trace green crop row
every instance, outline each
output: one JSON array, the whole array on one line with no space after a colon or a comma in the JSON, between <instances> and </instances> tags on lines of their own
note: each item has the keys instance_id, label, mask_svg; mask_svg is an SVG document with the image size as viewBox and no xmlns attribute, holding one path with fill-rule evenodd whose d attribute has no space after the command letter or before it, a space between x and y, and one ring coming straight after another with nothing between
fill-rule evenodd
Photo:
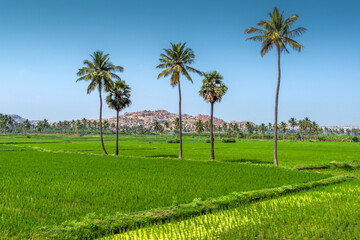
<instances>
[{"instance_id":1,"label":"green crop row","mask_svg":"<svg viewBox=\"0 0 360 240\"><path fill-rule=\"evenodd\" d=\"M360 235L360 197L360 181L356 180L336 185L323 187L318 187L311 190L278 198L261 201L249 204L244 204L237 208L226 210L222 210L213 213L195 217L181 221L171 221L164 224L159 223L104 238L102 240L149 239L222 239L226 240L231 239L357 239Z\"/></svg>"},{"instance_id":2,"label":"green crop row","mask_svg":"<svg viewBox=\"0 0 360 240\"><path fill-rule=\"evenodd\" d=\"M137 227L170 220L189 217L215 211L221 209L225 209L230 207L234 207L251 202L273 197L277 197L282 195L316 187L342 182L350 178L343 176L336 176L331 178L305 183L300 183L269 189L259 190L240 193L235 192L229 195L211 199L204 201L200 199L195 199L192 203L175 206L168 208L156 209L149 211L142 212L130 215L118 214L111 216L100 217L95 215L89 215L80 221L67 222L59 226L51 227L45 227L38 233L37 237L56 239L91 239L116 232L120 232L126 230ZM140 237L140 240L146 236ZM187 231L186 227L183 231Z\"/></svg>"}]
</instances>

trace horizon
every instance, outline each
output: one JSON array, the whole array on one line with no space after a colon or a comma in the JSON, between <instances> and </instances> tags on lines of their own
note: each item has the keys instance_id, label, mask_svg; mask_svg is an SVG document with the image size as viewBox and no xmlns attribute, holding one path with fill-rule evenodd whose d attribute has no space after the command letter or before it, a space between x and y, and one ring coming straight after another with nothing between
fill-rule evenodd
<instances>
[{"instance_id":1,"label":"horizon","mask_svg":"<svg viewBox=\"0 0 360 240\"><path fill-rule=\"evenodd\" d=\"M194 68L207 72L215 69L224 76L224 83L230 88L221 103L216 103L214 116L225 121L251 121L257 124L274 122L273 115L277 75L276 54L273 50L261 59L260 44L246 41L245 29L256 24L261 19L268 19L267 13L277 6L287 17L293 14L301 15L294 27L303 26L309 30L302 36L295 39L306 47L301 53L282 54L282 77L279 102L279 122L292 118L301 119L308 117L323 126L360 126L360 112L355 110L353 106L359 106L358 90L360 86L359 52L360 46L353 44L353 39L360 37L360 33L352 31L352 38L348 37L350 30L356 29L360 17L357 13L359 3L353 0L338 2L320 2L257 1L247 2L227 1L220 3L208 1L184 2L184 6L178 6L178 11L167 11L177 5L166 1L147 2L142 0L142 5L132 2L103 1L101 6L97 1L67 1L57 2L35 1L39 4L22 0L3 3L0 25L5 36L0 40L3 47L2 70L0 76L3 80L3 92L0 97L0 112L19 115L30 120L41 120L45 118L52 122L73 119L98 119L98 92L86 95L86 82L75 83L77 70L83 66L82 61L89 58L94 51L100 50L110 54L111 62L126 69L118 75L132 87L132 106L119 113L163 109L172 113L178 113L178 102L177 89L170 86L170 78L156 80L160 70L155 68L163 48L168 48L171 42L187 42L187 46L194 50L196 57ZM210 105L204 102L198 94L202 78L192 74L194 85L182 78L183 112L190 115L210 114ZM89 35L88 26L109 33L109 37ZM103 118L112 118L116 112L108 108L104 100ZM181 17L182 21L173 29L171 19ZM98 17L94 18L92 12L98 12Z\"/></svg>"},{"instance_id":2,"label":"horizon","mask_svg":"<svg viewBox=\"0 0 360 240\"><path fill-rule=\"evenodd\" d=\"M264 123L265 125L269 123L264 122L260 122L260 123L256 122L246 119L233 119L229 121L227 121L219 117L215 116L214 115L214 119L218 119L227 122L225 123L236 122L248 122L256 124L257 126L263 123ZM170 112L164 109L157 109L153 110L146 109L137 111L130 112L126 112L126 111L119 115L119 117L120 117L126 114L130 114L138 112L142 112L146 111L149 112L162 111L166 111L170 114L178 115L178 113L174 112ZM318 123L320 127L343 127L350 128L348 127L360 128L360 125L323 125ZM67 122L81 120L84 118L79 118L81 119L66 119L55 121L49 121L50 124L67 121L69 121ZM198 116L202 115L210 118L210 115L206 114L199 114L193 115L186 113L182 113L183 117L185 115L190 116L195 118ZM100 119L98 118L86 119L85 117L86 120L91 121L97 121ZM45 119L28 119L30 121L42 121ZM112 119L117 117L115 116L111 117L102 118L104 119L102 120ZM15 115L25 119L23 116L16 114L4 114L7 115ZM288 120L284 122L288 123ZM302 120L300 119L295 119L298 120ZM290 128L289 125L288 128Z\"/></svg>"}]
</instances>

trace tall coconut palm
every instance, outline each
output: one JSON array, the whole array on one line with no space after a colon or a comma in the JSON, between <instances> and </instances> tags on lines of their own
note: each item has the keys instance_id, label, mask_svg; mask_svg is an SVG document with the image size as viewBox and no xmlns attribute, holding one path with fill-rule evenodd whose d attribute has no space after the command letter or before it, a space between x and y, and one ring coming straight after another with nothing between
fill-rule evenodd
<instances>
[{"instance_id":1,"label":"tall coconut palm","mask_svg":"<svg viewBox=\"0 0 360 240\"><path fill-rule=\"evenodd\" d=\"M179 155L179 159L182 159L182 130L181 107L181 97L180 76L181 74L185 76L190 82L193 82L192 78L190 77L189 72L193 72L202 75L201 72L189 66L194 63L195 59L195 55L192 49L186 47L186 43L180 43L176 44L170 43L172 48L163 49L165 53L160 54L160 60L159 58L160 64L155 68L165 69L158 75L158 79L162 77L166 77L171 75L170 83L172 87L178 86L179 96L179 134L180 144Z\"/></svg>"},{"instance_id":2,"label":"tall coconut palm","mask_svg":"<svg viewBox=\"0 0 360 240\"><path fill-rule=\"evenodd\" d=\"M106 97L106 101L109 107L109 108L116 110L116 149L115 154L117 157L118 153L118 144L119 122L119 112L129 106L130 106L131 102L130 98L131 94L130 95L131 88L127 85L125 81L121 80L116 80L118 81L115 81L112 87L108 89L110 94Z\"/></svg>"},{"instance_id":3,"label":"tall coconut palm","mask_svg":"<svg viewBox=\"0 0 360 240\"><path fill-rule=\"evenodd\" d=\"M109 54L105 54L101 51L96 51L91 55L91 60L83 60L84 67L78 70L77 74L79 77L76 82L84 80L90 82L87 89L87 94L89 94L97 88L99 92L100 104L100 124L99 122L100 130L100 135L103 152L106 156L107 154L103 141L102 126L102 98L101 94L103 89L107 90L111 88L113 84L112 79L120 80L119 76L114 73L119 72L123 72L123 67L113 65L110 61Z\"/></svg>"},{"instance_id":4,"label":"tall coconut palm","mask_svg":"<svg viewBox=\"0 0 360 240\"><path fill-rule=\"evenodd\" d=\"M203 73L204 77L201 88L199 92L200 96L202 96L204 100L210 103L211 104L210 123L210 132L211 154L211 160L214 160L214 147L213 126L213 118L214 104L215 102L219 102L223 99L222 98L226 93L228 88L226 86L222 81L223 77L216 71L215 71L207 73Z\"/></svg>"},{"instance_id":5,"label":"tall coconut palm","mask_svg":"<svg viewBox=\"0 0 360 240\"><path fill-rule=\"evenodd\" d=\"M269 13L270 20L261 20L256 24L261 28L250 27L244 32L247 34L251 34L255 33L257 35L247 38L247 40L259 41L262 42L262 47L260 52L262 57L267 53L274 47L276 47L278 58L278 78L276 91L275 104L275 112L274 135L274 165L278 165L277 152L277 133L278 103L280 84L281 75L280 60L280 56L283 51L289 53L287 46L289 46L295 50L300 52L304 47L292 38L299 36L307 30L301 26L292 30L292 27L299 17L300 16L296 14L291 16L285 19L282 11L281 14L276 6L273 11L274 12Z\"/></svg>"},{"instance_id":6,"label":"tall coconut palm","mask_svg":"<svg viewBox=\"0 0 360 240\"><path fill-rule=\"evenodd\" d=\"M201 133L204 132L205 128L204 129L204 125L201 119L200 118L197 122L196 120L195 126L195 130L199 135L199 140L200 142Z\"/></svg>"},{"instance_id":7,"label":"tall coconut palm","mask_svg":"<svg viewBox=\"0 0 360 240\"><path fill-rule=\"evenodd\" d=\"M298 124L298 123L296 119L294 118L290 118L288 122L290 127L292 127L292 136L293 134L292 139L293 142L294 140L294 132L295 132L294 128L299 125Z\"/></svg>"}]
</instances>

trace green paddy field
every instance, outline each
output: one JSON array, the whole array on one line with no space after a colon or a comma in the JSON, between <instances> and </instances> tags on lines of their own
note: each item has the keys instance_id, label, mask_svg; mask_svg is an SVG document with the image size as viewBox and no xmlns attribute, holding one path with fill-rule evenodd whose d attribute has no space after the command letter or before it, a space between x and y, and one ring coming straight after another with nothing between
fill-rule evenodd
<instances>
[{"instance_id":1,"label":"green paddy field","mask_svg":"<svg viewBox=\"0 0 360 240\"><path fill-rule=\"evenodd\" d=\"M118 157L111 155L115 149L115 136L105 136L105 143L109 156L103 156L98 136L8 136L0 136L0 239L57 239L61 238L78 239L94 238L110 234L109 239L200 239L275 238L279 239L310 238L316 231L318 238L330 239L344 236L348 239L359 237L360 208L358 197L360 191L358 163L360 159L360 143L340 142L302 142L280 141L278 150L280 167L272 167L273 142L266 140L239 140L235 143L222 143L219 139L215 140L215 162L209 161L210 146L203 138L199 143L198 138L184 137L183 160L178 160L178 143L167 143L164 136L120 136ZM137 221L149 211L156 209L177 212L165 220L148 222L144 220L140 225L147 224L142 228L124 220L120 223L110 220L99 227L103 219L116 216L134 217ZM302 171L296 170L293 166L324 165L332 162L345 163L345 167ZM317 187L312 183L326 181L333 177L348 176L345 182ZM219 208L222 197L231 195L244 197ZM212 213L205 214L197 210L211 201ZM283 186L290 186L280 194L271 195L271 189L278 189ZM267 197L248 197L262 191ZM191 210L183 211L185 204L191 204Z\"/></svg>"}]
</instances>

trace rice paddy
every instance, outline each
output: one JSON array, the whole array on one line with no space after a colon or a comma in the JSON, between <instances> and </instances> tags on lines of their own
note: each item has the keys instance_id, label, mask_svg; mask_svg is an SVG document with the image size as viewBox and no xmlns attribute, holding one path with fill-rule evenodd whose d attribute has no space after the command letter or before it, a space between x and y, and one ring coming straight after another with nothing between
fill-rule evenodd
<instances>
[{"instance_id":1,"label":"rice paddy","mask_svg":"<svg viewBox=\"0 0 360 240\"><path fill-rule=\"evenodd\" d=\"M318 188L304 192L282 197L244 205L234 209L224 210L214 213L200 216L178 222L171 222L164 224L159 224L131 231L110 237L103 238L108 240L137 239L357 239L360 235L360 228L358 224L360 220L360 183L358 179L357 181L348 182L337 185Z\"/></svg>"},{"instance_id":2,"label":"rice paddy","mask_svg":"<svg viewBox=\"0 0 360 240\"><path fill-rule=\"evenodd\" d=\"M21 137L5 136L0 139L0 222L0 237L6 239L25 239L33 236L39 228L46 226L56 226L68 221L78 221L92 213L99 217L118 213L126 214L189 203L227 195L233 192L242 192L272 188L292 184L309 182L327 178L333 174L351 174L346 170L297 171L289 168L277 168L272 166L272 142L265 140L241 140L234 143L226 143L216 140L215 162L209 162L209 144L196 138L184 137L184 160L177 160L178 144L168 144L164 137L144 136L121 136L119 152L120 156L102 156L97 136L43 136ZM325 238L330 234L337 237L343 231L350 237L359 232L357 225L352 223L358 219L357 199L350 197L360 192L358 181L333 185L278 198L243 204L235 209L224 210L180 221L150 226L111 237L122 239L160 239L203 239L258 238L295 238L299 236L305 237L316 232ZM344 162L360 160L360 144L355 143L317 142L279 142L279 157L280 165L287 166L328 163L333 161ZM114 151L114 138L108 135L105 142L109 153ZM317 220L309 221L321 204L327 207L318 211ZM357 170L352 170L351 175L357 178ZM337 207L339 200L346 201L343 205ZM344 214L347 209L352 209L351 214Z\"/></svg>"}]
</instances>

